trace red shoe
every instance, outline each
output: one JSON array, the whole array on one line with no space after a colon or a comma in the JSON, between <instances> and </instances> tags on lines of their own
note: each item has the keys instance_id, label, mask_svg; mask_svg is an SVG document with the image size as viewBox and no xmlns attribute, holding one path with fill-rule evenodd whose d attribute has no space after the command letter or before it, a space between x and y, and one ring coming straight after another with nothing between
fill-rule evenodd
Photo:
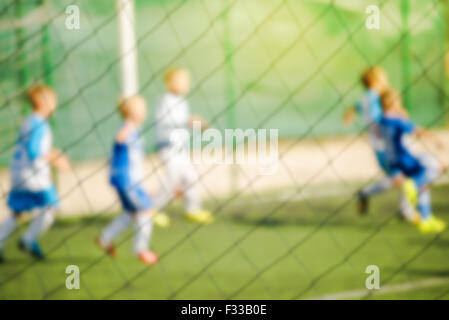
<instances>
[{"instance_id":1,"label":"red shoe","mask_svg":"<svg viewBox=\"0 0 449 320\"><path fill-rule=\"evenodd\" d=\"M139 260L146 264L151 265L152 265L156 264L159 260L159 258L157 254L151 251L143 251L138 254L138 256Z\"/></svg>"},{"instance_id":2,"label":"red shoe","mask_svg":"<svg viewBox=\"0 0 449 320\"><path fill-rule=\"evenodd\" d=\"M95 242L99 248L105 252L105 253L114 258L117 256L117 251L114 245L112 244L107 245L103 245L100 239L98 237L95 241Z\"/></svg>"}]
</instances>

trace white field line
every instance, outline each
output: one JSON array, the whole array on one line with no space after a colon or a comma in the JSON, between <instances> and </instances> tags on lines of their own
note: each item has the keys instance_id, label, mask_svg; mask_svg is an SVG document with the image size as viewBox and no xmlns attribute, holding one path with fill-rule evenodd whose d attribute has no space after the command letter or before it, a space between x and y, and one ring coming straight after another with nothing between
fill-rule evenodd
<instances>
[{"instance_id":1,"label":"white field line","mask_svg":"<svg viewBox=\"0 0 449 320\"><path fill-rule=\"evenodd\" d=\"M354 299L361 298L369 294L376 295L380 295L389 293L393 293L404 292L419 289L430 287L440 286L444 285L449 284L449 277L441 277L439 278L431 278L419 281L413 282L409 282L398 284L384 286L377 290L371 290L365 289L341 292L332 294L328 294L316 297L309 299L310 300L333 300Z\"/></svg>"}]
</instances>

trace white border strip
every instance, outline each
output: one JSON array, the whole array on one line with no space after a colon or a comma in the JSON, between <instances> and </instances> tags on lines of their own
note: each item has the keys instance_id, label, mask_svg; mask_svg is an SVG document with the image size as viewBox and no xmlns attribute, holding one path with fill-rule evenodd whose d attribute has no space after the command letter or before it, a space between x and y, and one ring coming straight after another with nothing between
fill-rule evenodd
<instances>
[{"instance_id":1,"label":"white border strip","mask_svg":"<svg viewBox=\"0 0 449 320\"><path fill-rule=\"evenodd\" d=\"M309 299L310 300L333 300L354 299L361 298L369 294L376 295L380 295L390 293L394 293L410 291L430 287L434 287L449 284L449 277L441 277L439 278L431 278L420 281L414 282L408 282L399 284L389 285L382 287L378 290L369 290L367 289L348 291L331 294L327 294Z\"/></svg>"}]
</instances>

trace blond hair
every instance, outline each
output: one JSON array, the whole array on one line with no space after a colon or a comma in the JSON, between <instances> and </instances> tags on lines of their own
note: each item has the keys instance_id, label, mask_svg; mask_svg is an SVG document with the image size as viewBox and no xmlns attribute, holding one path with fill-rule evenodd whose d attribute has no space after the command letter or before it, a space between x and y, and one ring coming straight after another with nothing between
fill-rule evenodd
<instances>
[{"instance_id":1,"label":"blond hair","mask_svg":"<svg viewBox=\"0 0 449 320\"><path fill-rule=\"evenodd\" d=\"M44 104L48 98L49 97L54 99L58 98L54 89L47 85L39 84L30 87L27 91L27 96L33 108L34 109L38 108L40 104Z\"/></svg>"},{"instance_id":2,"label":"blond hair","mask_svg":"<svg viewBox=\"0 0 449 320\"><path fill-rule=\"evenodd\" d=\"M397 90L389 88L380 97L383 110L387 111L391 109L397 105L402 106L402 102L400 93Z\"/></svg>"},{"instance_id":3,"label":"blond hair","mask_svg":"<svg viewBox=\"0 0 449 320\"><path fill-rule=\"evenodd\" d=\"M178 74L183 73L188 75L190 74L188 70L183 68L176 67L170 69L165 72L164 80L166 84L170 83L174 77L176 77Z\"/></svg>"},{"instance_id":4,"label":"blond hair","mask_svg":"<svg viewBox=\"0 0 449 320\"><path fill-rule=\"evenodd\" d=\"M145 106L146 102L144 98L140 95L135 95L130 97L124 98L120 98L118 102L118 108L122 117L126 118L127 117L131 115L135 106L140 104L141 105Z\"/></svg>"},{"instance_id":5,"label":"blond hair","mask_svg":"<svg viewBox=\"0 0 449 320\"><path fill-rule=\"evenodd\" d=\"M367 88L371 88L381 76L386 76L386 72L385 69L379 66L372 66L367 69L362 73L361 80L362 84Z\"/></svg>"}]
</instances>

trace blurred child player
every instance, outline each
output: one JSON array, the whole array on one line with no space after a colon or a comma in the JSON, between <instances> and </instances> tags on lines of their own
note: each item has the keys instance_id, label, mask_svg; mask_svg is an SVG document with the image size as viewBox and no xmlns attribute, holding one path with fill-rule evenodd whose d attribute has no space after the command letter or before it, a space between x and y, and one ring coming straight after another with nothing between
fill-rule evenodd
<instances>
[{"instance_id":1,"label":"blurred child player","mask_svg":"<svg viewBox=\"0 0 449 320\"><path fill-rule=\"evenodd\" d=\"M69 161L65 155L52 147L52 133L48 121L57 108L57 96L53 89L44 85L35 85L28 90L28 97L32 107L32 112L22 123L14 151L11 167L12 188L9 195L7 203L11 213L0 226L0 260L3 260L3 252L4 244L18 224L18 219L21 213L29 211L38 210L37 216L33 220L19 241L19 248L38 259L46 257L37 241L38 237L50 227L54 220L54 215L59 203L58 195L51 178L51 165L66 171L70 166Z\"/></svg>"},{"instance_id":2,"label":"blurred child player","mask_svg":"<svg viewBox=\"0 0 449 320\"><path fill-rule=\"evenodd\" d=\"M182 146L186 144L189 137L180 133L193 126L194 121L199 122L203 130L207 126L206 122L198 116L191 116L188 103L185 98L190 89L190 75L187 70L180 68L175 68L168 71L165 76L165 84L167 92L163 95L158 104L156 112L156 135L158 154L166 169L166 176L162 183L162 187L157 197L156 205L158 209L164 208L170 200L179 194L183 194L185 198L186 218L191 221L203 224L211 223L213 219L212 214L202 208L201 201L197 186L198 182L198 176L195 168L191 162L189 153Z\"/></svg>"},{"instance_id":3,"label":"blurred child player","mask_svg":"<svg viewBox=\"0 0 449 320\"><path fill-rule=\"evenodd\" d=\"M439 177L443 170L443 166L434 158L427 154L415 155L406 139L408 135L415 134L419 137L427 137L432 138L438 148L443 148L443 144L435 136L423 129L417 126L407 117L401 102L400 95L396 90L388 90L383 94L381 98L384 114L380 122L380 131L385 140L386 146L386 161L390 171L395 186L402 186L409 197L411 202L415 202L421 217L418 226L419 230L424 233L435 233L442 232L446 227L446 223L442 220L436 218L432 213L430 188L430 184ZM413 186L416 186L416 195L413 194ZM411 187L409 182L412 182Z\"/></svg>"},{"instance_id":4,"label":"blurred child player","mask_svg":"<svg viewBox=\"0 0 449 320\"><path fill-rule=\"evenodd\" d=\"M152 210L153 204L148 194L142 187L142 183L144 179L144 151L143 142L139 129L146 119L146 101L140 96L137 95L132 97L124 99L119 103L119 110L124 120L123 124L116 135L110 163L110 182L117 193L124 211L122 214L112 221L102 233L97 243L105 252L112 256L116 256L116 251L113 242L119 235L133 223L135 228L134 252L143 263L151 265L158 262L158 256L153 252L149 250L149 245L153 227L153 219L154 211Z\"/></svg>"},{"instance_id":5,"label":"blurred child player","mask_svg":"<svg viewBox=\"0 0 449 320\"><path fill-rule=\"evenodd\" d=\"M379 132L379 125L382 115L382 108L380 100L380 96L389 88L389 83L386 71L381 66L373 66L364 71L361 78L361 82L366 90L361 99L357 102L355 106L347 111L344 116L344 121L348 124L352 124L357 114L361 117L368 134L370 144L375 154L379 166L386 175L384 178L360 190L358 194L359 202L359 210L362 215L368 213L368 202L370 197L390 189L393 187L390 173L386 165L385 144ZM416 213L412 205L408 202L406 197L401 196L400 209L401 213L407 220L412 221L417 217Z\"/></svg>"}]
</instances>

